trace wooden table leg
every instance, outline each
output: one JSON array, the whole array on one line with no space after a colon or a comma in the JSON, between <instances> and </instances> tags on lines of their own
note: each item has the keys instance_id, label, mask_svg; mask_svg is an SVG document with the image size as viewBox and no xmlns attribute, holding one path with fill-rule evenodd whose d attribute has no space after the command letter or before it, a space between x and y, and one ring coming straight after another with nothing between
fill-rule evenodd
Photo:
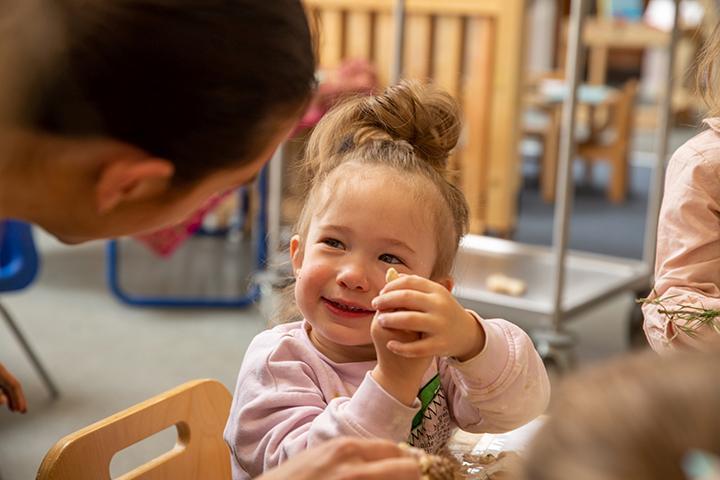
<instances>
[{"instance_id":1,"label":"wooden table leg","mask_svg":"<svg viewBox=\"0 0 720 480\"><path fill-rule=\"evenodd\" d=\"M562 103L548 110L549 120L547 131L545 136L543 153L542 157L541 182L541 194L544 201L551 204L555 198L555 193L559 147L559 142L561 122Z\"/></svg>"}]
</instances>

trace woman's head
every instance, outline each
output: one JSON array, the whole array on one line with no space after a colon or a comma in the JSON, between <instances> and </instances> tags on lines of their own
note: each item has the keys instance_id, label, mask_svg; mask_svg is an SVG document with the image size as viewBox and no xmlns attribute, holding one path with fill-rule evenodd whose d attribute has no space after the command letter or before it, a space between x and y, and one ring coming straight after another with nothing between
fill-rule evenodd
<instances>
[{"instance_id":1,"label":"woman's head","mask_svg":"<svg viewBox=\"0 0 720 480\"><path fill-rule=\"evenodd\" d=\"M694 449L718 455L720 450L720 352L709 354L685 353L659 358L653 351L640 355L622 358L577 374L566 381L555 395L548 422L537 435L531 448L527 464L527 480L611 480L622 479L645 480L686 480L682 467L684 456Z\"/></svg>"},{"instance_id":2,"label":"woman's head","mask_svg":"<svg viewBox=\"0 0 720 480\"><path fill-rule=\"evenodd\" d=\"M451 287L450 272L459 241L467 227L467 205L461 192L445 178L448 156L458 140L460 128L456 105L449 96L431 87L415 83L401 83L380 95L353 99L331 111L317 126L310 139L306 154L306 164L311 184L291 245L291 255L296 278L295 298L300 311L321 334L335 345L364 347L370 344L370 322L374 312L370 303L385 283L385 271L392 266L402 273L420 275ZM329 310L335 320L327 319Z\"/></svg>"},{"instance_id":3,"label":"woman's head","mask_svg":"<svg viewBox=\"0 0 720 480\"><path fill-rule=\"evenodd\" d=\"M146 168L172 192L198 191L198 184L213 176L237 179L239 169L250 170L240 181L247 181L289 130L310 99L313 90L315 66L308 25L299 0L121 0L99 1L75 0L38 0L40 7L27 10L25 19L42 14L53 30L54 54L29 68L23 87L18 89L25 100L15 119L16 126L48 139L63 139L64 146L83 149L83 142L106 139L114 145L132 146L134 165L141 156L166 164L163 169ZM212 182L214 187L232 188L229 182Z\"/></svg>"}]
</instances>

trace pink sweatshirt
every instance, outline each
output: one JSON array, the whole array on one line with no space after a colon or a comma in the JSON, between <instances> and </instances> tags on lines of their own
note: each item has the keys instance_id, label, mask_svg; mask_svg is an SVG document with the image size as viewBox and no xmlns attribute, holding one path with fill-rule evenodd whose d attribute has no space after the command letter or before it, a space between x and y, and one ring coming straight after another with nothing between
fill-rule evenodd
<instances>
[{"instance_id":1,"label":"pink sweatshirt","mask_svg":"<svg viewBox=\"0 0 720 480\"><path fill-rule=\"evenodd\" d=\"M455 426L474 432L501 432L516 428L542 413L549 400L549 381L543 364L527 335L518 327L504 320L480 320L486 332L486 345L481 353L466 362L443 358L433 362L423 381L432 399L422 414L415 418L422 406L418 398L412 408L402 404L383 390L369 374L377 362L335 363L319 352L310 341L307 322L298 322L277 326L258 335L248 348L240 372L224 437L231 449L233 480L252 478L277 465L295 454L333 438L344 435L405 441L434 452L444 446Z\"/></svg>"},{"instance_id":2,"label":"pink sweatshirt","mask_svg":"<svg viewBox=\"0 0 720 480\"><path fill-rule=\"evenodd\" d=\"M654 294L651 298L673 298L664 302L664 306L671 308L679 303L711 309L720 309L720 117L704 121L710 128L692 138L677 150L668 163L664 197L659 219ZM704 327L699 330L696 339L676 329L659 310L657 305L644 305L644 330L653 350L664 352L677 348L705 349L720 342L720 336L712 328Z\"/></svg>"}]
</instances>

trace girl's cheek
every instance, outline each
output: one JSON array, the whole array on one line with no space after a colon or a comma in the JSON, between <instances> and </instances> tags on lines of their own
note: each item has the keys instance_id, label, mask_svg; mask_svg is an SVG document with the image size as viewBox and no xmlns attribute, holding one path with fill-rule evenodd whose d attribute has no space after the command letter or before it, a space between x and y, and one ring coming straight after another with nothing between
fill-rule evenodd
<instances>
[{"instance_id":1,"label":"girl's cheek","mask_svg":"<svg viewBox=\"0 0 720 480\"><path fill-rule=\"evenodd\" d=\"M299 276L298 280L302 280L303 282L318 283L322 283L327 281L332 278L334 278L335 270L332 265L331 265L326 262L305 262L300 270Z\"/></svg>"}]
</instances>

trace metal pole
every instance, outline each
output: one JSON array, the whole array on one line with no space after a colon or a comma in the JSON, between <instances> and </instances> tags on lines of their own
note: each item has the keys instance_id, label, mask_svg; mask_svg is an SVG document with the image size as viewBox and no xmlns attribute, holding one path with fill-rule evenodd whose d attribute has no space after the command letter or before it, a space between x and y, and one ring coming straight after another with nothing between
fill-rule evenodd
<instances>
[{"instance_id":1,"label":"metal pole","mask_svg":"<svg viewBox=\"0 0 720 480\"><path fill-rule=\"evenodd\" d=\"M666 79L661 99L659 103L659 126L655 140L657 155L650 186L644 238L643 259L648 272L652 273L654 269L659 211L661 207L665 176L665 167L667 155L669 134L672 112L673 74L675 59L675 54L679 33L679 22L680 0L675 0L675 11L673 25L669 40Z\"/></svg>"},{"instance_id":2,"label":"metal pole","mask_svg":"<svg viewBox=\"0 0 720 480\"><path fill-rule=\"evenodd\" d=\"M404 41L405 19L405 0L396 0L393 14L394 18L394 54L390 80L392 85L399 82L402 76L402 69L404 53Z\"/></svg>"},{"instance_id":3,"label":"metal pole","mask_svg":"<svg viewBox=\"0 0 720 480\"><path fill-rule=\"evenodd\" d=\"M2 304L0 304L0 315L4 318L7 325L24 350L27 356L49 392L52 399L57 399L59 396L59 390L47 371L11 316Z\"/></svg>"},{"instance_id":4,"label":"metal pole","mask_svg":"<svg viewBox=\"0 0 720 480\"><path fill-rule=\"evenodd\" d=\"M561 137L560 142L558 174L556 188L555 208L553 232L553 254L556 267L553 276L553 307L551 320L556 332L560 330L562 317L562 300L563 296L569 221L572 208L572 199L574 194L572 168L575 149L574 133L575 127L576 92L582 64L581 36L583 20L587 4L586 0L572 0L568 38L565 81L567 94L563 104Z\"/></svg>"},{"instance_id":5,"label":"metal pole","mask_svg":"<svg viewBox=\"0 0 720 480\"><path fill-rule=\"evenodd\" d=\"M280 247L281 210L282 192L282 156L285 144L281 144L276 150L269 163L268 198L268 204L267 208L268 216L268 228L267 235L268 245L267 262L269 271L274 270L277 266L277 257Z\"/></svg>"}]
</instances>

